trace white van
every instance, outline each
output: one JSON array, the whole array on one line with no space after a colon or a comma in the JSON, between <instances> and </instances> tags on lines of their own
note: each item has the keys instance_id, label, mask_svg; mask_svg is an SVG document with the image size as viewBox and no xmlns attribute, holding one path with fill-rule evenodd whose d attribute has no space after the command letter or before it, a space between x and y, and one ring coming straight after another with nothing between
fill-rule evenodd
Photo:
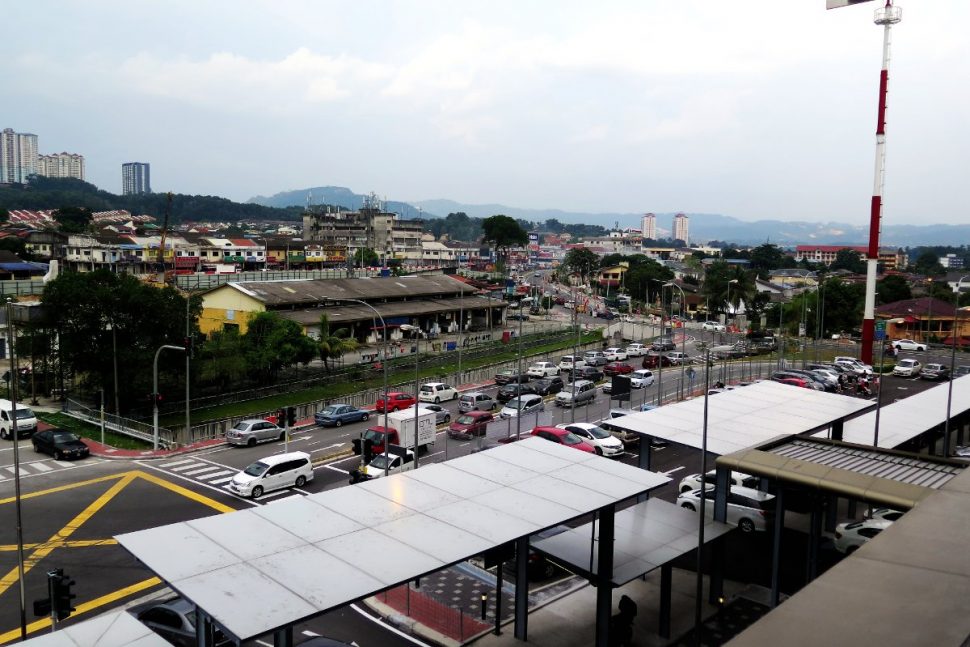
<instances>
[{"instance_id":1,"label":"white van","mask_svg":"<svg viewBox=\"0 0 970 647\"><path fill-rule=\"evenodd\" d=\"M18 431L17 436L19 438L31 436L37 429L37 419L33 411L28 407L19 403L16 408L17 427ZM10 417L13 406L9 400L4 400L0 399L0 438L9 440L13 438L12 428Z\"/></svg>"},{"instance_id":2,"label":"white van","mask_svg":"<svg viewBox=\"0 0 970 647\"><path fill-rule=\"evenodd\" d=\"M314 477L310 455L301 451L275 455L258 460L234 476L228 485L228 489L237 495L257 498L265 492L290 487L302 487Z\"/></svg>"}]
</instances>

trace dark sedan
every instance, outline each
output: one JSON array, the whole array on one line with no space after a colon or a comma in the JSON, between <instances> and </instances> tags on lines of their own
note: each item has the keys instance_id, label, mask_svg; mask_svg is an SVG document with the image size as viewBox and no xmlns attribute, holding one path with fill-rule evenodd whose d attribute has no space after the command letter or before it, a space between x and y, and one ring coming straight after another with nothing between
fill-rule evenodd
<instances>
[{"instance_id":1,"label":"dark sedan","mask_svg":"<svg viewBox=\"0 0 970 647\"><path fill-rule=\"evenodd\" d=\"M559 392L563 389L564 385L562 378L557 376L557 377L539 379L532 382L531 385L537 394L545 396L548 395L553 395Z\"/></svg>"},{"instance_id":2,"label":"dark sedan","mask_svg":"<svg viewBox=\"0 0 970 647\"><path fill-rule=\"evenodd\" d=\"M577 369L570 374L570 381L581 380L588 380L593 382L597 382L604 379L604 372L596 367L592 366L585 366Z\"/></svg>"},{"instance_id":3,"label":"dark sedan","mask_svg":"<svg viewBox=\"0 0 970 647\"><path fill-rule=\"evenodd\" d=\"M643 357L642 364L642 368L647 369L653 369L658 368L662 363L662 366L673 366L673 362L665 355L662 355L651 350L648 354Z\"/></svg>"},{"instance_id":4,"label":"dark sedan","mask_svg":"<svg viewBox=\"0 0 970 647\"><path fill-rule=\"evenodd\" d=\"M526 383L530 381L530 377L525 374L521 374L514 370L509 369L500 372L494 376L494 381L496 385L505 385L518 382L519 383Z\"/></svg>"},{"instance_id":5,"label":"dark sedan","mask_svg":"<svg viewBox=\"0 0 970 647\"><path fill-rule=\"evenodd\" d=\"M536 392L532 384L507 384L498 390L496 398L500 403L505 404L510 400L520 395L531 394Z\"/></svg>"},{"instance_id":6,"label":"dark sedan","mask_svg":"<svg viewBox=\"0 0 970 647\"><path fill-rule=\"evenodd\" d=\"M346 423L350 423L368 420L371 413L348 404L331 404L322 410L315 413L314 418L316 424L322 426L334 426L339 427Z\"/></svg>"},{"instance_id":7,"label":"dark sedan","mask_svg":"<svg viewBox=\"0 0 970 647\"><path fill-rule=\"evenodd\" d=\"M659 352L676 350L677 347L673 340L668 338L663 339L658 339L653 342L650 348L655 351L661 351Z\"/></svg>"},{"instance_id":8,"label":"dark sedan","mask_svg":"<svg viewBox=\"0 0 970 647\"><path fill-rule=\"evenodd\" d=\"M69 431L58 429L50 429L37 432L31 437L34 451L49 454L57 460L72 458L83 458L89 455L90 451L87 445L75 434Z\"/></svg>"}]
</instances>

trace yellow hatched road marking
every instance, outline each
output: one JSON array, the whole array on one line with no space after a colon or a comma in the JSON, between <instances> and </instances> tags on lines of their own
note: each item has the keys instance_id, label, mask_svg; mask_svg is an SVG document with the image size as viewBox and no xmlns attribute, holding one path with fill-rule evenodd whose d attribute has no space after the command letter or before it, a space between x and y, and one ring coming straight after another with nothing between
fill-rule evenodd
<instances>
[{"instance_id":1,"label":"yellow hatched road marking","mask_svg":"<svg viewBox=\"0 0 970 647\"><path fill-rule=\"evenodd\" d=\"M93 547L109 545L117 545L117 540L110 538L108 539L82 540L74 540L61 542L61 546L67 548L74 548ZM0 552L12 552L17 550L17 544L11 544L7 545L0 545ZM24 543L24 550L30 549L31 550L42 546L45 544L39 543Z\"/></svg>"}]
</instances>

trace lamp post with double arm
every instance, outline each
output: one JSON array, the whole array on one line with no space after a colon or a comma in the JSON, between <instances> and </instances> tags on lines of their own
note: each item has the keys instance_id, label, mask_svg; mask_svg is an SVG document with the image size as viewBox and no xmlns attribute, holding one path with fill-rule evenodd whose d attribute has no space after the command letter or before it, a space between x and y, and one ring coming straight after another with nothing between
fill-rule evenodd
<instances>
[{"instance_id":1,"label":"lamp post with double arm","mask_svg":"<svg viewBox=\"0 0 970 647\"><path fill-rule=\"evenodd\" d=\"M680 362L681 368L681 375L679 391L681 400L684 396L684 384L686 357L686 329L682 328L682 335L681 358ZM681 305L682 319L686 319L686 297L682 287L672 282L664 283L664 287L668 287L677 288L681 294Z\"/></svg>"},{"instance_id":2,"label":"lamp post with double arm","mask_svg":"<svg viewBox=\"0 0 970 647\"><path fill-rule=\"evenodd\" d=\"M964 275L958 280L956 288L956 300L954 304L953 321L951 328L950 338L951 344L951 359L949 379L946 416L944 438L944 457L949 457L950 451L950 428L952 396L953 384L955 368L958 325L959 305L959 299L963 281L970 277L970 275ZM960 338L962 341L962 330L960 330Z\"/></svg>"}]
</instances>

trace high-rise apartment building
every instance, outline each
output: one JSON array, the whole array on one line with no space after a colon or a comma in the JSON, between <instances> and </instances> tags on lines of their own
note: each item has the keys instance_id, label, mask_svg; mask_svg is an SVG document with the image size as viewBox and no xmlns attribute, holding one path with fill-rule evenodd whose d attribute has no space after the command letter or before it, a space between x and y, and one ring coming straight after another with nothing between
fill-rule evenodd
<instances>
[{"instance_id":1,"label":"high-rise apartment building","mask_svg":"<svg viewBox=\"0 0 970 647\"><path fill-rule=\"evenodd\" d=\"M57 178L76 178L81 180L85 180L85 164L83 155L72 153L63 152L49 155L39 155L38 160L38 174L43 176Z\"/></svg>"},{"instance_id":2,"label":"high-rise apartment building","mask_svg":"<svg viewBox=\"0 0 970 647\"><path fill-rule=\"evenodd\" d=\"M16 133L9 127L0 132L0 183L26 183L30 175L36 174L38 170L38 140L37 135L26 133Z\"/></svg>"},{"instance_id":3,"label":"high-rise apartment building","mask_svg":"<svg viewBox=\"0 0 970 647\"><path fill-rule=\"evenodd\" d=\"M132 162L128 163L124 163L122 167L123 183L123 195L151 193L150 180L150 167L149 163Z\"/></svg>"},{"instance_id":4,"label":"high-rise apartment building","mask_svg":"<svg viewBox=\"0 0 970 647\"><path fill-rule=\"evenodd\" d=\"M642 223L641 230L643 239L657 240L656 219L655 213L646 213L642 218Z\"/></svg>"},{"instance_id":5,"label":"high-rise apartment building","mask_svg":"<svg viewBox=\"0 0 970 647\"><path fill-rule=\"evenodd\" d=\"M677 213L673 219L673 239L684 241L685 245L689 244L689 220L687 215L683 213Z\"/></svg>"}]
</instances>

